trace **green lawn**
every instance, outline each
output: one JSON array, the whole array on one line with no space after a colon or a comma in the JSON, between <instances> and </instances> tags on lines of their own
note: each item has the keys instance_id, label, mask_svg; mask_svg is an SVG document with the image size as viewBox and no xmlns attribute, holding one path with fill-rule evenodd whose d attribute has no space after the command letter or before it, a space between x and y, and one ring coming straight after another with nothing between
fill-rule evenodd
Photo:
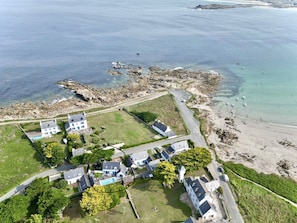
<instances>
[{"instance_id":1,"label":"green lawn","mask_svg":"<svg viewBox=\"0 0 297 223\"><path fill-rule=\"evenodd\" d=\"M183 120L180 115L179 111L171 95L168 94L153 100L151 100L126 108L130 111L144 112L147 111L154 113L158 115L157 119L158 119L163 122L167 125L170 126L173 131L178 135L183 135L187 133Z\"/></svg>"},{"instance_id":2,"label":"green lawn","mask_svg":"<svg viewBox=\"0 0 297 223\"><path fill-rule=\"evenodd\" d=\"M44 170L45 170L40 161L38 156L35 151L31 146L28 140L24 136L21 130L17 126L11 125L7 125L3 126L0 126L0 190L0 195L2 195L9 191L12 188L17 185L31 176Z\"/></svg>"},{"instance_id":3,"label":"green lawn","mask_svg":"<svg viewBox=\"0 0 297 223\"><path fill-rule=\"evenodd\" d=\"M242 180L237 177L230 172L227 173L229 177L235 193L237 195L239 208L242 215L244 219L244 222L249 223L297 223L297 208L296 208L267 191L251 183Z\"/></svg>"},{"instance_id":4,"label":"green lawn","mask_svg":"<svg viewBox=\"0 0 297 223\"><path fill-rule=\"evenodd\" d=\"M93 222L97 222L120 223L135 223L139 222L146 223L172 223L174 222L179 223L185 220L191 215L191 211L188 206L180 202L179 197L184 191L183 185L176 183L173 189L164 189L158 181L152 180L148 181L143 181L130 187L129 190L140 217L140 219L136 219L136 218L127 199L122 197L121 204L112 209L112 210L100 212L97 216L93 217L87 216L83 218L83 215L79 207L79 198L73 199L70 205L65 209L64 213L65 217L62 221L67 221L76 223L81 222ZM153 210L156 206L157 211Z\"/></svg>"},{"instance_id":5,"label":"green lawn","mask_svg":"<svg viewBox=\"0 0 297 223\"><path fill-rule=\"evenodd\" d=\"M137 121L130 115L123 111L114 112L108 113L88 117L88 125L91 127L95 127L95 131L99 130L100 132L98 136L102 141L104 143L114 144L115 143L124 142L126 146L131 146L137 144L148 142L152 141L154 136L157 135L153 131L146 127L144 124ZM104 130L100 129L104 126Z\"/></svg>"}]
</instances>

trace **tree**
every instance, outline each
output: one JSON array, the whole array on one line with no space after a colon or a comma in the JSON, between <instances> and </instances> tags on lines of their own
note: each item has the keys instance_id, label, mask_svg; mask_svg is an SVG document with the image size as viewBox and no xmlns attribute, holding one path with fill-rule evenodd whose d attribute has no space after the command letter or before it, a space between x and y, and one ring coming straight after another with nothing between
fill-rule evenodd
<instances>
[{"instance_id":1,"label":"tree","mask_svg":"<svg viewBox=\"0 0 297 223\"><path fill-rule=\"evenodd\" d=\"M68 142L72 142L75 143L80 142L80 136L77 134L73 133L69 133L66 138L67 138Z\"/></svg>"},{"instance_id":2,"label":"tree","mask_svg":"<svg viewBox=\"0 0 297 223\"><path fill-rule=\"evenodd\" d=\"M176 156L172 157L172 163L177 166L184 166L188 172L192 172L208 165L211 161L211 155L208 149L198 147L178 154Z\"/></svg>"},{"instance_id":3,"label":"tree","mask_svg":"<svg viewBox=\"0 0 297 223\"><path fill-rule=\"evenodd\" d=\"M38 214L31 214L30 218L25 222L28 223L42 223L43 221L42 215Z\"/></svg>"},{"instance_id":4,"label":"tree","mask_svg":"<svg viewBox=\"0 0 297 223\"><path fill-rule=\"evenodd\" d=\"M22 195L17 195L5 201L0 204L0 218L2 223L6 223L17 222L23 221L26 217L28 213L28 209L30 204L30 200L29 197Z\"/></svg>"},{"instance_id":5,"label":"tree","mask_svg":"<svg viewBox=\"0 0 297 223\"><path fill-rule=\"evenodd\" d=\"M69 200L68 199L65 195L64 192L55 188L50 188L49 190L45 191L39 196L37 204L38 208L37 209L39 214L47 218L53 218L57 217L58 211L60 210L67 205Z\"/></svg>"},{"instance_id":6,"label":"tree","mask_svg":"<svg viewBox=\"0 0 297 223\"><path fill-rule=\"evenodd\" d=\"M54 182L54 187L58 189L67 189L68 188L68 184L66 180L62 179L59 180Z\"/></svg>"},{"instance_id":7,"label":"tree","mask_svg":"<svg viewBox=\"0 0 297 223\"><path fill-rule=\"evenodd\" d=\"M157 176L162 182L165 187L172 188L174 184L176 177L175 169L176 169L174 165L167 161L163 161L165 162L160 162L156 170L155 169L155 173Z\"/></svg>"},{"instance_id":8,"label":"tree","mask_svg":"<svg viewBox=\"0 0 297 223\"><path fill-rule=\"evenodd\" d=\"M133 114L146 123L148 123L153 121L159 116L156 114L148 111L144 112L139 112L133 111L132 114Z\"/></svg>"},{"instance_id":9,"label":"tree","mask_svg":"<svg viewBox=\"0 0 297 223\"><path fill-rule=\"evenodd\" d=\"M31 201L36 204L39 196L45 191L46 191L50 189L50 185L47 179L45 178L37 178L32 182L26 191L26 195L30 197Z\"/></svg>"},{"instance_id":10,"label":"tree","mask_svg":"<svg viewBox=\"0 0 297 223\"><path fill-rule=\"evenodd\" d=\"M64 153L62 147L56 142L49 142L51 143L47 143L43 149L43 152L46 158L47 158L46 162L52 165L57 165L61 163L63 158L64 158Z\"/></svg>"},{"instance_id":11,"label":"tree","mask_svg":"<svg viewBox=\"0 0 297 223\"><path fill-rule=\"evenodd\" d=\"M89 188L83 193L82 198L80 202L80 205L83 211L90 215L95 215L100 211L110 209L112 202L112 198L109 193L108 194L103 186L94 185L93 187Z\"/></svg>"}]
</instances>

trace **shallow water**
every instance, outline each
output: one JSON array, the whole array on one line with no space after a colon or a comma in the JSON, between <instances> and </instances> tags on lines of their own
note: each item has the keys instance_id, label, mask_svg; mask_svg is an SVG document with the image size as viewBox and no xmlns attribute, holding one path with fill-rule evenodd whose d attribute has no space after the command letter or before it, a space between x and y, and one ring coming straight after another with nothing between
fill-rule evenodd
<instances>
[{"instance_id":1,"label":"shallow water","mask_svg":"<svg viewBox=\"0 0 297 223\"><path fill-rule=\"evenodd\" d=\"M98 86L107 86L121 84L127 77L111 77L107 72L113 60L136 64L147 67L154 65L165 67L181 66L191 68L213 69L222 73L225 79L216 98L221 101L216 108L227 109L226 103L234 104L234 109L237 114L269 122L297 125L297 72L297 11L290 9L253 8L203 11L188 9L204 2L173 0L154 0L145 2L134 0L115 2L104 0L99 1L57 0L40 1L36 0L0 0L0 86L0 105L16 101L33 100L51 100L71 95L70 93L58 87L55 82L65 79L71 79ZM245 101L237 100L243 96L247 97ZM227 90L232 90L220 97Z\"/></svg>"}]
</instances>

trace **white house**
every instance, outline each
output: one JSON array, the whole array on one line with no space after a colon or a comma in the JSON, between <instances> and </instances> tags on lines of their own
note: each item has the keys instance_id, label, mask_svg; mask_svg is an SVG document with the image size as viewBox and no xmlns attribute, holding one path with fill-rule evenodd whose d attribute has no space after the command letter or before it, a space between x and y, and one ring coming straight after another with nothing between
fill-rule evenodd
<instances>
[{"instance_id":1,"label":"white house","mask_svg":"<svg viewBox=\"0 0 297 223\"><path fill-rule=\"evenodd\" d=\"M42 137L43 138L51 137L54 133L55 134L59 132L61 132L61 130L57 123L56 119L48 121L41 121L40 124L41 131Z\"/></svg>"},{"instance_id":2,"label":"white house","mask_svg":"<svg viewBox=\"0 0 297 223\"><path fill-rule=\"evenodd\" d=\"M131 166L133 167L137 167L145 165L147 162L147 160L149 156L147 152L148 151L144 151L136 153L130 155L130 157L132 164Z\"/></svg>"},{"instance_id":3,"label":"white house","mask_svg":"<svg viewBox=\"0 0 297 223\"><path fill-rule=\"evenodd\" d=\"M200 215L201 215L203 219L207 219L216 217L217 213L216 209L214 205L215 204L213 204L206 200L206 201L202 203L199 207L199 209Z\"/></svg>"},{"instance_id":4,"label":"white house","mask_svg":"<svg viewBox=\"0 0 297 223\"><path fill-rule=\"evenodd\" d=\"M171 144L171 145L168 149L169 152L175 154L185 151L189 149L188 143L185 139L185 141L182 141Z\"/></svg>"},{"instance_id":5,"label":"white house","mask_svg":"<svg viewBox=\"0 0 297 223\"><path fill-rule=\"evenodd\" d=\"M175 133L173 132L169 126L167 126L163 123L157 120L153 123L152 128L160 134L165 137L172 138L177 137Z\"/></svg>"},{"instance_id":6,"label":"white house","mask_svg":"<svg viewBox=\"0 0 297 223\"><path fill-rule=\"evenodd\" d=\"M90 182L89 178L85 172L83 167L79 167L79 168L69 170L64 172L64 178L67 182L70 185L76 183L78 183L78 187L79 191L83 191L86 189L91 186L91 182Z\"/></svg>"},{"instance_id":7,"label":"white house","mask_svg":"<svg viewBox=\"0 0 297 223\"><path fill-rule=\"evenodd\" d=\"M68 170L70 171L65 171L64 174L64 179L68 182L69 186L71 184L73 184L77 182L84 176L85 172L83 167L79 167L79 168Z\"/></svg>"},{"instance_id":8,"label":"white house","mask_svg":"<svg viewBox=\"0 0 297 223\"><path fill-rule=\"evenodd\" d=\"M193 179L191 178L186 178L184 181L184 185L189 196L195 208L199 211L201 216L206 219L208 218L215 217L217 213L214 205L213 204L213 199L211 196L211 194L207 189L204 182L198 178Z\"/></svg>"},{"instance_id":9,"label":"white house","mask_svg":"<svg viewBox=\"0 0 297 223\"><path fill-rule=\"evenodd\" d=\"M125 177L126 173L127 173L127 169L125 165L124 165L120 162L118 162L104 161L102 165L102 170L104 175L107 175L121 177Z\"/></svg>"},{"instance_id":10,"label":"white house","mask_svg":"<svg viewBox=\"0 0 297 223\"><path fill-rule=\"evenodd\" d=\"M87 120L85 111L84 112L80 114L68 115L68 122L65 124L65 128L67 132L78 131L83 130L88 128Z\"/></svg>"}]
</instances>

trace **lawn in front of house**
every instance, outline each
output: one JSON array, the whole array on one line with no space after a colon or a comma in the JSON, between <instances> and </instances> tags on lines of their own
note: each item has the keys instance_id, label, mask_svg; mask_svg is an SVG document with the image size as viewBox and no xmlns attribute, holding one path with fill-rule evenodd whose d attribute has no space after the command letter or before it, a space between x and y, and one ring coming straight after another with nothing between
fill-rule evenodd
<instances>
[{"instance_id":1,"label":"lawn in front of house","mask_svg":"<svg viewBox=\"0 0 297 223\"><path fill-rule=\"evenodd\" d=\"M154 113L158 115L157 119L159 120L168 126L178 135L183 135L187 134L187 129L186 131L185 125L181 116L179 112L179 110L175 103L174 99L172 95L168 94L160 97L153 100L146 101L136 105L130 106L127 108L129 111L144 112L148 111Z\"/></svg>"},{"instance_id":2,"label":"lawn in front of house","mask_svg":"<svg viewBox=\"0 0 297 223\"><path fill-rule=\"evenodd\" d=\"M150 129L145 125L141 123L124 111L115 111L117 112L106 113L88 117L88 123L89 127L95 128L93 132L99 132L97 136L101 144L114 144L122 142L127 146L130 146L148 142L154 140L153 137L157 134Z\"/></svg>"},{"instance_id":3,"label":"lawn in front of house","mask_svg":"<svg viewBox=\"0 0 297 223\"><path fill-rule=\"evenodd\" d=\"M0 190L0 195L3 195L15 186L16 186L23 181L36 174L45 170L41 163L40 158L31 145L28 139L24 135L22 131L15 125L5 125L0 127Z\"/></svg>"},{"instance_id":4,"label":"lawn in front of house","mask_svg":"<svg viewBox=\"0 0 297 223\"><path fill-rule=\"evenodd\" d=\"M179 200L180 195L185 192L185 190L182 184L176 183L172 189L165 189L158 180L140 180L139 182L128 188L129 192L130 192L135 206L141 218L137 220L127 198L121 198L121 204L108 211L102 211L96 216L84 216L79 206L79 198L72 199L72 201L69 206L65 209L63 222L68 220L75 223L82 222L93 222L126 223L135 223L139 222L146 223L158 223L181 222L185 221L191 214L191 209Z\"/></svg>"}]
</instances>

